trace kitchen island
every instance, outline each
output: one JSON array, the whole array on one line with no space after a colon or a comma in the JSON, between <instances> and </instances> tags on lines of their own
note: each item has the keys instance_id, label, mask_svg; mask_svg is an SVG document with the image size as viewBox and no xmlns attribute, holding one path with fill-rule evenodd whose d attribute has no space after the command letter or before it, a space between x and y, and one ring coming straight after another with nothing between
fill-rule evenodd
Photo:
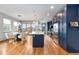
<instances>
[{"instance_id":1,"label":"kitchen island","mask_svg":"<svg viewBox=\"0 0 79 59\"><path fill-rule=\"evenodd\" d=\"M32 32L32 44L33 48L37 48L44 47L44 33L42 32Z\"/></svg>"}]
</instances>

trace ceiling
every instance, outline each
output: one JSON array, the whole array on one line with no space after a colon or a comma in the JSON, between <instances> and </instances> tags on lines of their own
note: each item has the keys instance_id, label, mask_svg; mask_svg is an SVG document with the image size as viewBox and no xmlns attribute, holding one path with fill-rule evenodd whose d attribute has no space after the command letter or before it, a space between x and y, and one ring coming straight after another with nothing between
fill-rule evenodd
<instances>
[{"instance_id":1,"label":"ceiling","mask_svg":"<svg viewBox=\"0 0 79 59\"><path fill-rule=\"evenodd\" d=\"M60 4L0 4L0 12L7 14L9 16L16 18L17 20L26 21L31 21L35 20L46 21L51 20L53 16L65 6L66 5ZM52 9L50 9L50 5L51 6L55 7Z\"/></svg>"}]
</instances>

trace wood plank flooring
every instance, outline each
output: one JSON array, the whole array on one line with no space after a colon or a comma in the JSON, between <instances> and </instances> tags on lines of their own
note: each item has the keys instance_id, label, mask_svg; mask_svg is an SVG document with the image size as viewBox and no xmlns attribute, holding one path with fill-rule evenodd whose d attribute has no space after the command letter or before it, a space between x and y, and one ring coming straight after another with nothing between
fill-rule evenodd
<instances>
[{"instance_id":1,"label":"wood plank flooring","mask_svg":"<svg viewBox=\"0 0 79 59\"><path fill-rule=\"evenodd\" d=\"M24 44L24 42L14 42L16 43L12 42L9 42L7 41L0 43L0 55L68 55L68 52L67 52L58 45L56 44L55 43L48 35L44 35L44 48L33 48L32 45L32 36L27 36L26 39L27 40Z\"/></svg>"}]
</instances>

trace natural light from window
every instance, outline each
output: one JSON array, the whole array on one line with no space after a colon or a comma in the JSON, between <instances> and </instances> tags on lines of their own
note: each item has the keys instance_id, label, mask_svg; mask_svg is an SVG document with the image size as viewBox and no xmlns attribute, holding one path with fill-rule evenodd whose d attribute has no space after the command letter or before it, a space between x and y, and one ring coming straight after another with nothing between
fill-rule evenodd
<instances>
[{"instance_id":1,"label":"natural light from window","mask_svg":"<svg viewBox=\"0 0 79 59\"><path fill-rule=\"evenodd\" d=\"M13 24L14 26L18 26L18 22L14 21Z\"/></svg>"},{"instance_id":2,"label":"natural light from window","mask_svg":"<svg viewBox=\"0 0 79 59\"><path fill-rule=\"evenodd\" d=\"M10 20L6 18L4 18L3 21L3 28L4 32L10 32L11 30L11 20Z\"/></svg>"},{"instance_id":3,"label":"natural light from window","mask_svg":"<svg viewBox=\"0 0 79 59\"><path fill-rule=\"evenodd\" d=\"M3 24L11 24L11 21L8 19L4 18L3 20Z\"/></svg>"}]
</instances>

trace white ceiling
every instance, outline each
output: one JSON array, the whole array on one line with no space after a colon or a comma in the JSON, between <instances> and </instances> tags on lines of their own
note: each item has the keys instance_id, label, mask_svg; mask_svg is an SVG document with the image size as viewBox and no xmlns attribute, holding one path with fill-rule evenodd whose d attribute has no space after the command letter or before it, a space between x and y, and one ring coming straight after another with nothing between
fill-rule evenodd
<instances>
[{"instance_id":1,"label":"white ceiling","mask_svg":"<svg viewBox=\"0 0 79 59\"><path fill-rule=\"evenodd\" d=\"M29 21L36 20L42 20L40 21L46 20L44 21L48 20L47 21L52 19L52 18L57 12L61 10L61 8L62 8L66 5L60 4L0 4L0 12L4 13L17 19L18 20L24 21L28 21L31 20ZM52 9L50 9L50 6L54 6L54 8ZM20 17L16 16L18 15L23 15Z\"/></svg>"}]
</instances>

